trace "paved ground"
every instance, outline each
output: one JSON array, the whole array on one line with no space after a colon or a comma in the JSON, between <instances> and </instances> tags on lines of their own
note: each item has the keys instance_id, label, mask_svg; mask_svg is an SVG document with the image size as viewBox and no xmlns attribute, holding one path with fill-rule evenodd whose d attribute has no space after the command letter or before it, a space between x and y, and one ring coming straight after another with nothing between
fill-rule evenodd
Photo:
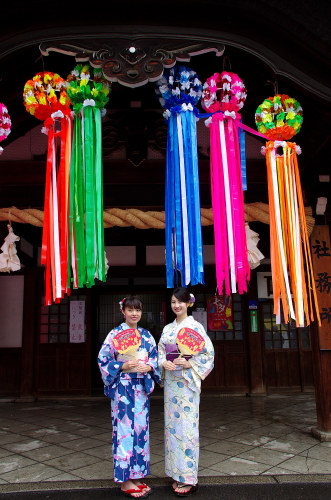
<instances>
[{"instance_id":1,"label":"paved ground","mask_svg":"<svg viewBox=\"0 0 331 500\"><path fill-rule=\"evenodd\" d=\"M192 498L198 500L211 500L215 499L230 500L323 500L329 500L331 495L331 484L323 483L291 483L271 485L272 484L237 484L211 485L203 485ZM2 494L0 492L0 500L42 500L46 499L53 500L106 500L120 498L124 498L118 490L112 490L104 488L94 489L67 490L59 490L32 492L21 492ZM150 499L157 498L158 500L171 499L175 500L174 494L170 492L168 488L156 486Z\"/></svg>"},{"instance_id":2,"label":"paved ground","mask_svg":"<svg viewBox=\"0 0 331 500\"><path fill-rule=\"evenodd\" d=\"M236 498L270 498L256 496L244 497L238 489L243 479L246 485L250 480L263 482L254 487L281 493L279 498L285 498L278 485L293 482L296 488L301 488L303 495L309 492L299 484L310 482L322 495L323 484L329 482L331 471L331 442L321 443L311 435L310 428L316 426L315 402L313 395L300 394L287 396L277 395L263 397L225 396L206 395L202 397L200 412L200 435L201 443L199 476L202 487L196 498L202 498L207 487L223 479L222 499L235 497L225 495L225 486L230 493L235 481L237 486ZM48 487L55 492L57 488L65 489L80 488L95 488L92 498L105 498L106 493L99 488L109 488L112 484L112 467L110 405L105 397L76 400L39 401L34 403L0 402L0 491L7 494L21 491L21 496L10 498L30 498L23 496L22 490L28 491ZM161 489L169 481L164 478L163 425L163 401L161 397L153 397L151 403L151 481L160 481L157 485L160 498L168 498L166 490ZM290 498L325 498L314 493L310 496L296 496ZM213 493L209 498L219 498L220 490L218 486ZM50 493L43 498L59 498ZM112 489L112 497L116 498L116 490ZM77 496L62 496L73 500Z\"/></svg>"}]
</instances>

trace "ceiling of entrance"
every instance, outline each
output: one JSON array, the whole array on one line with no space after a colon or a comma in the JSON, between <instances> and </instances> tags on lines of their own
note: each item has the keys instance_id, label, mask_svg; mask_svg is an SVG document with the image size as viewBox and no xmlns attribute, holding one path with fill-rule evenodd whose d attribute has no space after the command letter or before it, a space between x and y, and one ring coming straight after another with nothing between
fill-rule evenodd
<instances>
[{"instance_id":1,"label":"ceiling of entrance","mask_svg":"<svg viewBox=\"0 0 331 500\"><path fill-rule=\"evenodd\" d=\"M270 0L257 2L232 0L185 1L160 3L142 1L88 5L73 3L42 3L33 1L8 3L2 8L2 27L0 35L0 101L7 106L13 123L11 135L1 145L6 149L0 158L1 178L0 187L1 207L9 206L42 208L45 169L46 137L40 134L41 123L27 113L23 105L22 94L24 83L36 73L45 69L56 72L65 78L76 65L73 46L89 55L100 50L118 54L132 45L143 49L162 47L171 53L201 44L203 53L191 56L189 63L203 82L213 73L228 69L240 74L249 92L242 114L243 122L254 129L254 113L258 105L278 87L279 93L286 93L300 101L304 111L304 123L297 140L303 151L300 161L301 174L307 202L314 205L317 195L322 196L323 191L317 175L329 173L331 98L329 76L331 67L329 26L330 2ZM153 82L131 88L114 81L103 127L105 206L149 206L163 208L165 151L167 130ZM248 190L244 201L267 201L265 165L259 150L264 141L247 134ZM209 133L201 120L198 124L199 160L202 204L210 207L209 150ZM134 186L128 192L128 184Z\"/></svg>"}]
</instances>

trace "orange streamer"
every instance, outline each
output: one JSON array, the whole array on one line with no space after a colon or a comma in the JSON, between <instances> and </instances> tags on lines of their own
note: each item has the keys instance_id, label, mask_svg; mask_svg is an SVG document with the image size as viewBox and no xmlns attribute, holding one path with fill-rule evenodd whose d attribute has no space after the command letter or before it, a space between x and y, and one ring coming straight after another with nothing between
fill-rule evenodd
<instances>
[{"instance_id":1,"label":"orange streamer","mask_svg":"<svg viewBox=\"0 0 331 500\"><path fill-rule=\"evenodd\" d=\"M268 141L266 149L266 157L268 180L270 223L271 264L272 268L274 304L274 314L279 315L279 304L281 299L285 322L288 323L290 316L290 307L291 297L290 292L293 296L295 319L297 327L304 326L305 322L308 326L314 318L314 308L320 325L320 319L313 273L311 256L298 166L296 152L296 143L282 142L283 156L277 156L277 145L272 141ZM272 161L276 166L277 172L274 178L272 171ZM285 284L288 275L290 290Z\"/></svg>"}]
</instances>

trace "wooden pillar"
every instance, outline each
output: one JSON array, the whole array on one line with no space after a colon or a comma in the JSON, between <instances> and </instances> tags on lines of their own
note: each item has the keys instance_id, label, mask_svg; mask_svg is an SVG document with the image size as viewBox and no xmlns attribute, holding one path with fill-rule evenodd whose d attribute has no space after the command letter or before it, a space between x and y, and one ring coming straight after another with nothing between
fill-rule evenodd
<instances>
[{"instance_id":1,"label":"wooden pillar","mask_svg":"<svg viewBox=\"0 0 331 500\"><path fill-rule=\"evenodd\" d=\"M331 251L329 226L315 226L311 238L311 243L315 282L317 290L317 295L321 320L321 326L320 328L315 320L315 328L312 334L312 346L315 386L317 418L318 428L312 430L313 434L323 441L331 441Z\"/></svg>"},{"instance_id":2,"label":"wooden pillar","mask_svg":"<svg viewBox=\"0 0 331 500\"><path fill-rule=\"evenodd\" d=\"M248 339L249 359L250 381L250 394L265 394L266 390L263 377L262 339L263 335L263 324L260 317L261 313L261 309L255 309L255 303L253 306L253 302L258 304L257 275L255 271L252 271L251 278L247 294L248 301L247 306L248 310L246 315L248 325L247 330ZM251 314L256 314L256 322L252 323L251 318Z\"/></svg>"}]
</instances>

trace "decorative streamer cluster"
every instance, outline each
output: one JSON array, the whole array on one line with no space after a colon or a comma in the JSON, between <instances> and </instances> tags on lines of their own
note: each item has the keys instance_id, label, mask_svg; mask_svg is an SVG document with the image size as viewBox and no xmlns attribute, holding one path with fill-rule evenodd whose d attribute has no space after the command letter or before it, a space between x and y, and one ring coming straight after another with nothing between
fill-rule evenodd
<instances>
[{"instance_id":1,"label":"decorative streamer cluster","mask_svg":"<svg viewBox=\"0 0 331 500\"><path fill-rule=\"evenodd\" d=\"M37 74L25 84L23 95L24 104L28 112L44 122L43 132L48 135L48 147L41 262L45 267L45 304L50 305L54 299L57 303L65 294L69 294L73 274L73 287L92 286L95 278L105 281L106 264L104 249L103 216L103 198L101 138L101 109L108 100L109 88L98 73L90 80L91 71L88 66L78 66L69 76L67 82L56 73L42 72ZM70 109L71 101L74 106L74 114ZM75 119L73 128L73 115Z\"/></svg>"},{"instance_id":2,"label":"decorative streamer cluster","mask_svg":"<svg viewBox=\"0 0 331 500\"><path fill-rule=\"evenodd\" d=\"M202 94L202 85L195 72L189 68L182 66L178 66L166 71L163 76L157 83L157 92L161 96L160 101L165 110L164 116L168 121L168 128L166 174L165 214L166 224L166 253L167 287L174 287L174 273L178 284L177 270L180 272L182 285L204 283L203 254L201 222L197 146L196 131L196 105Z\"/></svg>"},{"instance_id":3,"label":"decorative streamer cluster","mask_svg":"<svg viewBox=\"0 0 331 500\"><path fill-rule=\"evenodd\" d=\"M268 139L265 150L267 164L270 218L270 234L274 305L277 322L281 322L280 302L282 302L285 323L294 318L298 327L309 324L315 313L320 322L297 159L298 145L288 141L300 130L302 122L302 108L298 102L285 94L267 98L258 108L255 117L258 133L242 123L239 112L243 106L247 95L243 82L235 73L223 71L208 78L203 88L195 72L183 65L166 70L157 83L157 90L168 124L165 207L166 254L167 287L173 287L175 276L177 284L179 271L182 286L204 284L203 254L196 128L196 120L204 116L210 131L211 159L211 183L215 241L216 279L219 293L242 293L246 291L250 273L246 234L243 192L246 188L245 140L243 130ZM101 117L109 98L110 85L99 71L87 65L77 65L65 82L57 73L40 72L25 84L23 97L26 110L45 123L44 132L48 134L48 149L42 249L41 261L46 270L46 305L70 293L71 281L74 287L93 286L95 278L106 281L107 263L104 248L102 149ZM0 141L8 136L11 124L7 109L0 103ZM201 97L205 115L199 113L196 106ZM256 242L249 250L256 253Z\"/></svg>"},{"instance_id":4,"label":"decorative streamer cluster","mask_svg":"<svg viewBox=\"0 0 331 500\"><path fill-rule=\"evenodd\" d=\"M8 111L7 107L4 104L0 103L0 142L1 142L7 138L11 131L11 120ZM0 155L1 155L3 151L3 147L0 147Z\"/></svg>"},{"instance_id":5,"label":"decorative streamer cluster","mask_svg":"<svg viewBox=\"0 0 331 500\"><path fill-rule=\"evenodd\" d=\"M110 89L109 83L103 78L101 70L94 69L88 65L77 65L66 80L69 84L67 91L75 114L74 123L71 170L70 175L70 198L69 219L70 229L69 252L73 276L74 287L93 286L95 278L106 282L106 262L104 246L103 202L102 134L101 118L103 110L109 99L108 97Z\"/></svg>"},{"instance_id":6,"label":"decorative streamer cluster","mask_svg":"<svg viewBox=\"0 0 331 500\"><path fill-rule=\"evenodd\" d=\"M248 260L245 223L243 188L243 176L246 180L244 141L244 134L238 126L241 120L238 112L242 107L246 98L246 89L241 79L236 74L224 71L220 74L216 73L209 78L205 84L202 99L202 106L207 111L213 113L206 123L210 130L211 160L210 164L211 177L212 202L214 221L215 253L217 288L221 295L224 289L226 295L237 292L237 284L240 295L247 290L247 282L250 278L250 268ZM242 171L243 166L244 176Z\"/></svg>"},{"instance_id":7,"label":"decorative streamer cluster","mask_svg":"<svg viewBox=\"0 0 331 500\"><path fill-rule=\"evenodd\" d=\"M258 128L271 140L267 142L265 150L267 167L269 200L271 260L274 303L274 311L278 324L282 322L280 305L281 301L286 324L291 319L295 320L297 327L302 327L314 320L314 305L319 324L320 320L309 243L297 158L298 147L294 142L285 142L299 131L302 121L302 108L296 100L284 95L276 95L265 100L263 104L258 107L255 118ZM279 148L283 154L278 154Z\"/></svg>"},{"instance_id":8,"label":"decorative streamer cluster","mask_svg":"<svg viewBox=\"0 0 331 500\"><path fill-rule=\"evenodd\" d=\"M70 285L68 281L68 243L69 239L68 214L68 195L71 155L72 117L70 109L70 103L66 89L66 83L58 74L49 72L40 72L25 83L23 95L24 104L28 112L44 122L43 132L48 134L48 147L46 177L44 209L44 216L41 257L41 264L45 265L45 304L50 305L52 300L59 301L66 293L70 293Z\"/></svg>"}]
</instances>

